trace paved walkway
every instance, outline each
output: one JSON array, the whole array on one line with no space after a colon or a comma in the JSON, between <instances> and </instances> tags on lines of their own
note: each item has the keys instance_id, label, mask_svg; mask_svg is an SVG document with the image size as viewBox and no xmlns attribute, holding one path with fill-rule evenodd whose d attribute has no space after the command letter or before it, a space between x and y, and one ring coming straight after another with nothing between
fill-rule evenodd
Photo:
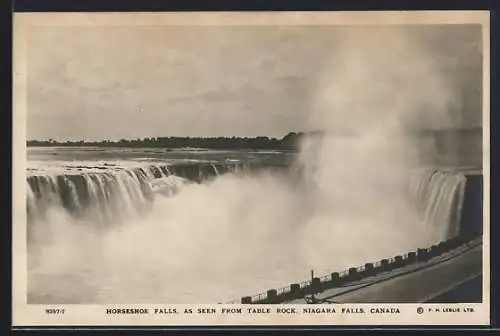
<instances>
[{"instance_id":1,"label":"paved walkway","mask_svg":"<svg viewBox=\"0 0 500 336\"><path fill-rule=\"evenodd\" d=\"M327 290L320 294L316 295L316 299L325 299L331 302L340 303L407 303L424 302L449 290L482 274L482 245L480 244L471 248L466 246L424 263L409 266L400 270L370 278L364 279L360 284L342 288ZM288 303L300 304L306 303L302 298Z\"/></svg>"}]
</instances>

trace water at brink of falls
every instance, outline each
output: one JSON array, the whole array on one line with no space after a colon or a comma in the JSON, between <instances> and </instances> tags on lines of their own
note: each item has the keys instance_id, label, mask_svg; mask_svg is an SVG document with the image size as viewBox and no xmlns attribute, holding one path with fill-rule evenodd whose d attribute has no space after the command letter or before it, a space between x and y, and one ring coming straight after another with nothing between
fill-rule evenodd
<instances>
[{"instance_id":1,"label":"water at brink of falls","mask_svg":"<svg viewBox=\"0 0 500 336\"><path fill-rule=\"evenodd\" d=\"M71 148L29 148L27 179L28 245L28 302L33 303L205 303L224 302L307 279L312 268L319 275L391 256L435 243L456 234L466 177L430 169L416 169L396 202L388 199L386 209L379 205L367 208L371 213L347 211L341 200L324 208L316 206L327 198L316 190L322 187L309 182L300 166L290 165L295 154L277 151L223 151L190 149L178 150ZM346 189L344 200L352 196Z\"/></svg>"}]
</instances>

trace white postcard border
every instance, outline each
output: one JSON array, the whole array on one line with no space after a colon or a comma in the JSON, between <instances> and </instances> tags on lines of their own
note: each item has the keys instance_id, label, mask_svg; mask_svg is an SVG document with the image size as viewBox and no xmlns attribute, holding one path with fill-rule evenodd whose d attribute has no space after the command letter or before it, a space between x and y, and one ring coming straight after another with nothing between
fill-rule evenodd
<instances>
[{"instance_id":1,"label":"white postcard border","mask_svg":"<svg viewBox=\"0 0 500 336\"><path fill-rule=\"evenodd\" d=\"M13 152L13 211L12 326L92 326L119 325L127 326L150 325L162 326L211 325L434 325L488 325L490 321L490 270L489 263L490 243L489 198L490 180L489 158L490 144L489 134L490 88L490 64L489 11L442 11L388 12L271 12L150 13L15 13L13 21L14 34ZM29 51L25 40L28 29L40 26L89 26L100 25L117 26L121 25L138 26L172 25L375 25L438 24L481 24L483 28L483 175L484 187L483 282L483 304L381 304L303 305L196 305L135 304L121 305L43 305L27 304L27 295L26 189L25 184L26 161L27 81L26 56ZM149 314L108 314L106 309L144 309L148 309ZM304 307L311 308L334 308L336 313L301 314ZM216 309L216 313L184 314L184 309ZM242 308L242 314L227 314L220 312L224 308ZM399 310L399 313L372 313L371 310L381 308ZM364 313L342 314L342 308L362 309ZM154 309L177 310L178 314L155 314ZM294 314L278 313L277 309L293 308L299 312ZM475 310L468 313L442 312L446 308L450 309ZM271 313L254 313L246 309L270 309ZM56 314L47 314L46 309L64 310ZM416 313L421 306L424 310L423 314ZM438 307L441 312L428 312Z\"/></svg>"}]
</instances>

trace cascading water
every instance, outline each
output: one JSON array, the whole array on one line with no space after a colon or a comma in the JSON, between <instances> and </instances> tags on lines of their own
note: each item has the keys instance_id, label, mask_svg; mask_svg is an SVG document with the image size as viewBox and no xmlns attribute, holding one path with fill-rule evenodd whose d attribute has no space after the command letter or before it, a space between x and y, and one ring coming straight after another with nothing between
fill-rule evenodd
<instances>
[{"instance_id":1,"label":"cascading water","mask_svg":"<svg viewBox=\"0 0 500 336\"><path fill-rule=\"evenodd\" d=\"M259 290L260 286L282 286L285 282L303 279L303 270L313 266L318 272L330 271L404 251L414 238L389 245L381 241L365 251L348 239L363 233L343 225L344 218L315 222L305 217L303 195L292 180L303 178L307 171L292 166L283 170L280 178L271 173L273 167L261 167L267 173L253 175L252 166L235 163L186 162L177 164L105 165L89 164L90 169L83 164L58 171L33 170L27 180L27 196L28 220L32 225L30 261L30 302L45 302L44 295L49 295L51 302L151 302L160 298L169 302L203 302L228 299ZM425 170L416 172L409 188L412 202L429 226L444 235L452 228L463 187L463 178L456 174ZM397 230L397 224L383 223L381 229L366 222L360 230L375 230L381 240L394 239L383 230ZM209 278L213 290L209 293L198 287L199 282L195 274L201 271ZM238 279L234 286L228 286L224 278L244 270L253 276ZM52 288L55 279L63 279L76 288ZM305 250L315 241L314 255ZM343 256L334 260L324 256L336 254ZM318 237L324 237L326 245L319 242ZM347 246L341 242L345 239L352 242ZM142 289L131 292L129 286ZM61 293L59 297L46 293ZM316 236L308 237L312 231ZM443 237L435 237L434 242Z\"/></svg>"},{"instance_id":2,"label":"cascading water","mask_svg":"<svg viewBox=\"0 0 500 336\"><path fill-rule=\"evenodd\" d=\"M192 181L201 182L210 178L232 171L236 172L242 170L239 164L201 163L190 163L173 165L155 164L132 168L108 166L101 167L88 171L82 171L82 166L78 167L79 172L70 171L59 174L47 174L33 173L27 177L27 201L28 217L31 219L44 216L45 211L51 207L61 207L73 216L85 216L101 223L114 221L118 218L124 218L145 211L156 193L172 197L182 186Z\"/></svg>"},{"instance_id":3,"label":"cascading water","mask_svg":"<svg viewBox=\"0 0 500 336\"><path fill-rule=\"evenodd\" d=\"M456 125L452 114L463 89L456 84L452 63L461 64L435 51L438 40L427 40L429 31L418 33L409 28L402 27L344 27L327 39L335 43L321 54L312 71L302 57L282 64L269 73L254 72L260 76L246 76L246 70L261 66L262 61L251 64L241 57L243 86L233 82L231 104L220 101L226 110L205 128L191 127L187 123L177 130L193 136L197 133L231 132L229 120L256 107L240 109L233 98L245 98L247 89L267 92L265 102L256 108L263 113L254 119L267 125L249 122L237 132L268 132L293 127L305 132L317 130L331 135L317 147L300 146L286 160L298 158L305 167L291 167L291 177L273 173L275 167L270 163L262 174L253 172L254 157L280 165L284 152L265 156L246 150L135 148L48 147L33 156L53 166L46 171L29 169L27 200L29 227L37 233L28 246L28 303L198 303L217 302L307 278L310 270L322 274L404 253L456 235L465 182L463 176L432 170L417 172L411 181L407 180L410 170L424 162L417 153L421 145L409 136L409 129L445 129ZM272 103L276 92L297 99L293 111ZM63 132L70 136L98 134L102 131L78 128ZM269 127L276 119L263 117L267 110L279 112L283 125ZM143 130L132 127L130 132L147 132L147 120L157 122L157 118L145 115ZM201 94L192 96L192 102L203 105L208 96ZM447 149L433 151L434 142L429 140L429 156ZM117 128L112 136L133 133ZM99 160L135 161L125 164ZM204 68L217 71L217 63ZM263 84L261 75L272 80ZM155 132L170 132L162 129L155 126ZM293 136L287 146L295 147ZM113 63L104 69L113 71Z\"/></svg>"},{"instance_id":4,"label":"cascading water","mask_svg":"<svg viewBox=\"0 0 500 336\"><path fill-rule=\"evenodd\" d=\"M415 171L410 182L410 198L417 210L423 221L428 227L432 226L432 230L435 234L435 238L439 240L444 240L455 237L459 234L459 226L465 191L465 187L467 180L462 173L451 172L430 168Z\"/></svg>"},{"instance_id":5,"label":"cascading water","mask_svg":"<svg viewBox=\"0 0 500 336\"><path fill-rule=\"evenodd\" d=\"M92 213L102 221L118 216L129 215L132 210L140 211L147 203L147 199L151 197L152 191L149 178L141 171L114 170L112 171L52 176L46 175L38 175L28 176L28 205L30 216L42 216L45 211L51 207L60 206L73 216L88 215Z\"/></svg>"},{"instance_id":6,"label":"cascading water","mask_svg":"<svg viewBox=\"0 0 500 336\"><path fill-rule=\"evenodd\" d=\"M211 163L206 165L194 164L172 166L152 164L146 167L107 169L106 171L64 175L33 175L27 177L27 210L30 219L40 216L50 207L57 206L63 207L74 216L93 214L92 218L101 222L113 220L118 217L125 218L145 210L156 192L168 196L173 196L188 180L202 181L211 177L219 176L224 172L230 171L237 173L247 170L247 166L235 164L230 166ZM417 170L412 174L409 184L409 197L424 222L438 229L439 235L436 239L452 238L458 234L458 226L463 201L466 179L463 174L442 171L438 169L428 168Z\"/></svg>"}]
</instances>

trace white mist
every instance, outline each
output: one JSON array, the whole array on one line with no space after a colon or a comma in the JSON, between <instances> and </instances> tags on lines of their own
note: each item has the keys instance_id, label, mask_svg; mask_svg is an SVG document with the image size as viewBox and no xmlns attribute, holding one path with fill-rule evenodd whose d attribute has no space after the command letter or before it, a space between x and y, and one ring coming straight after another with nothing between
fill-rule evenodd
<instances>
[{"instance_id":1,"label":"white mist","mask_svg":"<svg viewBox=\"0 0 500 336\"><path fill-rule=\"evenodd\" d=\"M46 221L37 224L45 234L30 256L29 295L33 302L116 303L156 302L187 303L224 302L307 279L312 268L318 276L394 255L437 242L433 227L422 222L406 196L411 169L419 166L418 145L408 133L408 129L447 121L450 93L430 54L415 40L401 31L373 29L371 34L354 29L345 33L345 38L317 78L317 96L312 97L308 129L326 132L324 138L304 140L298 161L304 168L303 184L296 186L282 176L267 174L240 176L228 174L201 185L188 184L174 197L158 197L146 217L133 217L107 231L96 230L91 225L72 221L56 208Z\"/></svg>"}]
</instances>

